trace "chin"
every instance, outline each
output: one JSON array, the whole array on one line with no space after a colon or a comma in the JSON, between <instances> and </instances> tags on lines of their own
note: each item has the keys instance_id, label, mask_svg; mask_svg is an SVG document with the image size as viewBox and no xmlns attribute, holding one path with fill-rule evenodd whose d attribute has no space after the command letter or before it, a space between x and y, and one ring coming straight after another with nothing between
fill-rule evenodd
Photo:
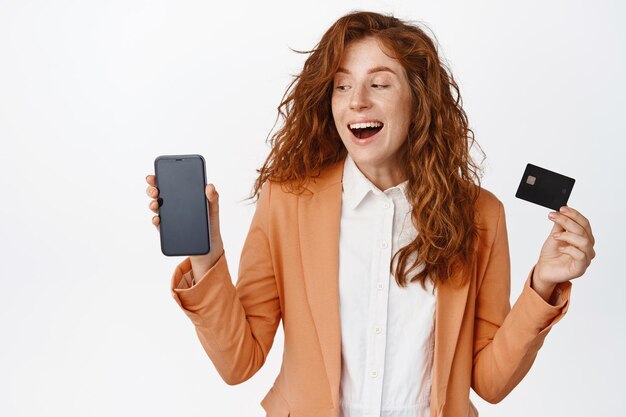
<instances>
[{"instance_id":1,"label":"chin","mask_svg":"<svg viewBox=\"0 0 626 417\"><path fill-rule=\"evenodd\" d=\"M370 150L358 149L353 152L350 152L350 156L357 164L364 165L372 166L379 165L386 160L386 157L377 152Z\"/></svg>"}]
</instances>

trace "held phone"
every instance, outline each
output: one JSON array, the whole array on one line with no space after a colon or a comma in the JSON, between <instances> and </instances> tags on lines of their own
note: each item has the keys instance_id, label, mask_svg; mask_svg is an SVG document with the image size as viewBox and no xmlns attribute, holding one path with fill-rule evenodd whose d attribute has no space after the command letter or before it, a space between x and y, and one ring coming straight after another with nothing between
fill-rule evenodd
<instances>
[{"instance_id":1,"label":"held phone","mask_svg":"<svg viewBox=\"0 0 626 417\"><path fill-rule=\"evenodd\" d=\"M206 179L205 162L202 155L165 155L159 156L154 160L155 176L155 184L159 193L158 201L159 205L158 213L160 217L160 239L162 253L167 256L183 256L207 254L210 250L210 235L208 203L205 193Z\"/></svg>"},{"instance_id":2,"label":"held phone","mask_svg":"<svg viewBox=\"0 0 626 417\"><path fill-rule=\"evenodd\" d=\"M566 205L573 188L575 181L574 179L563 175L529 163L526 168L517 191L516 197L554 210L559 212L560 207Z\"/></svg>"}]
</instances>

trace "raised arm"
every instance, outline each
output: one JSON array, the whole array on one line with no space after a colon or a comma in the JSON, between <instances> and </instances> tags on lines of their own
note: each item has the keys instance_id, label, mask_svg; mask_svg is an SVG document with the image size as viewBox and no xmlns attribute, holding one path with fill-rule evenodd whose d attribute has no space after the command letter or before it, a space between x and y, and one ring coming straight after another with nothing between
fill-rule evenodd
<instances>
[{"instance_id":1,"label":"raised arm","mask_svg":"<svg viewBox=\"0 0 626 417\"><path fill-rule=\"evenodd\" d=\"M202 277L195 277L195 285L189 288L193 275L189 257L178 265L172 277L171 288L173 297L193 323L197 334L202 345L224 381L231 385L238 384L252 377L262 366L272 345L281 316L278 294L267 233L269 218L271 183L266 183L262 188L255 212L241 253L237 285L233 285L226 259L225 252Z\"/></svg>"},{"instance_id":2,"label":"raised arm","mask_svg":"<svg viewBox=\"0 0 626 417\"><path fill-rule=\"evenodd\" d=\"M496 403L502 400L526 375L534 361L539 350L552 326L562 318L568 307L571 283L567 282L557 285L555 291L561 294L556 306L548 303L531 287L534 266L530 272L524 285L522 292L511 309L509 300L510 292L510 262L508 241L504 208L499 200L499 213L495 235L484 275L479 285L476 304L472 383L472 387L477 394L490 403Z\"/></svg>"}]
</instances>

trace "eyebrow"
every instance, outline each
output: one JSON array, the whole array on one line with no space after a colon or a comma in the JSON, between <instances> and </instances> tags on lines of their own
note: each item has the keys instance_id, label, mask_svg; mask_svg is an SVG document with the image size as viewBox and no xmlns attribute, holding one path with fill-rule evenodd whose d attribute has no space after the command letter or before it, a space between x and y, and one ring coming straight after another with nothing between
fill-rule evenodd
<instances>
[{"instance_id":1,"label":"eyebrow","mask_svg":"<svg viewBox=\"0 0 626 417\"><path fill-rule=\"evenodd\" d=\"M370 74L383 71L390 72L395 75L397 75L395 71L394 71L390 68L386 66L378 66L372 68L368 70L367 74ZM351 74L351 73L348 69L341 67L337 68L337 73L342 73Z\"/></svg>"}]
</instances>

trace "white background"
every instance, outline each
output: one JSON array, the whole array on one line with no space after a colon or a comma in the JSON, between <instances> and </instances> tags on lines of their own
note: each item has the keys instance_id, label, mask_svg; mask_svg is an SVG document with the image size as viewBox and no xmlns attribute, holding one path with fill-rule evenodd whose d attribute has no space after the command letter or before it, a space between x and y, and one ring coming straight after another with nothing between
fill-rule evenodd
<instances>
[{"instance_id":1,"label":"white background","mask_svg":"<svg viewBox=\"0 0 626 417\"><path fill-rule=\"evenodd\" d=\"M145 176L153 171L153 159L160 154L202 153L206 159L209 179L220 192L222 232L233 281L254 206L244 201L270 148L264 142L274 123L278 103L292 75L299 72L306 56L290 51L311 49L333 21L354 8L379 11L427 24L439 39L441 53L459 84L471 125L487 156L483 186L496 194L505 204L512 261L512 303L516 299L552 225L545 209L513 197L528 161L577 179L569 204L590 218L597 241L597 256L585 276L574 281L569 312L552 330L528 375L504 401L493 406L470 394L482 416L624 416L625 333L623 252L625 247L624 144L625 6L617 1L429 2L412 1L214 2L202 1L0 1L0 332L0 416L265 416L259 404L280 369L283 338L281 326L265 366L247 382L233 387L223 382L198 342L192 325L168 292L173 268L183 258L167 258L160 253L158 234L150 222Z\"/></svg>"}]
</instances>

